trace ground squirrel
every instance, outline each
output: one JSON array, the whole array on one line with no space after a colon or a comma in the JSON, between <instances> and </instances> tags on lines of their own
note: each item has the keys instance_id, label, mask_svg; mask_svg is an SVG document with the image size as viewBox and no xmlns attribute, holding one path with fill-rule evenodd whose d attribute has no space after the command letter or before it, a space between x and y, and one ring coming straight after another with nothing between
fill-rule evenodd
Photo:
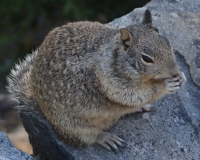
<instances>
[{"instance_id":1,"label":"ground squirrel","mask_svg":"<svg viewBox=\"0 0 200 160\"><path fill-rule=\"evenodd\" d=\"M54 29L48 34L39 48L12 69L11 74L8 78L8 90L18 100L19 106L24 106L36 109L39 108L46 118L52 125L56 132L68 143L74 146L88 146L92 144L97 143L109 149L122 145L123 140L117 136L105 131L117 121L123 115L142 110L140 109L150 110L149 104L168 93L173 93L183 85L186 80L184 75L179 69L169 42L166 38L162 37L153 29L150 10L146 10L143 16L143 23L140 25L134 25L119 29L103 24L96 22L80 22L70 23Z\"/></svg>"}]
</instances>

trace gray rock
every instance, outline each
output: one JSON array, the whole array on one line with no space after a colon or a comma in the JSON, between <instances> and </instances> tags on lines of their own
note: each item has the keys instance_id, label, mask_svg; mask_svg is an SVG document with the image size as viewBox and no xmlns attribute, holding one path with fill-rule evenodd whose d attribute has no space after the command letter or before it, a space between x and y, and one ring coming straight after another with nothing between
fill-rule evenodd
<instances>
[{"instance_id":1,"label":"gray rock","mask_svg":"<svg viewBox=\"0 0 200 160\"><path fill-rule=\"evenodd\" d=\"M69 153L70 149L70 146L69 146L63 142L53 130L51 126L47 121L44 116L41 115L40 112L26 110L22 110L20 114L22 121L26 131L28 132L29 136L30 143L32 144L34 157L37 159L42 160L74 160L74 157Z\"/></svg>"},{"instance_id":2,"label":"gray rock","mask_svg":"<svg viewBox=\"0 0 200 160\"><path fill-rule=\"evenodd\" d=\"M148 113L137 113L128 115L120 119L118 122L110 131L115 134L123 138L126 142L125 146L118 151L113 152L105 149L97 145L92 146L86 149L76 149L68 146L61 141L52 130L50 126L41 115L28 112L21 112L22 119L25 127L29 133L31 142L34 148L34 155L45 155L43 159L47 159L48 156L53 159L59 155L73 159L73 157L78 160L94 160L108 160L112 159L123 160L144 160L148 159L159 160L184 160L188 160L192 159L196 160L200 159L200 97L200 92L199 88L200 84L200 55L200 1L198 0L153 0L141 9L137 9L127 15L115 20L109 24L120 28L132 24L136 24L141 22L141 16L146 7L153 13L154 28L158 29L160 34L168 38L172 45L176 54L177 60L182 70L185 74L188 80L185 86L173 95L167 95L153 104L156 109L156 111Z\"/></svg>"},{"instance_id":3,"label":"gray rock","mask_svg":"<svg viewBox=\"0 0 200 160\"><path fill-rule=\"evenodd\" d=\"M147 8L148 7L143 7L141 8L137 8L135 9L131 12L130 13L119 18L117 18L111 22L109 23L108 24L115 27L119 28L123 28L130 25L135 24L140 24L142 21L142 16L144 12Z\"/></svg>"},{"instance_id":4,"label":"gray rock","mask_svg":"<svg viewBox=\"0 0 200 160\"><path fill-rule=\"evenodd\" d=\"M34 158L33 158L29 155L22 151L14 147L13 145L7 136L4 132L0 132L0 160L34 160Z\"/></svg>"}]
</instances>

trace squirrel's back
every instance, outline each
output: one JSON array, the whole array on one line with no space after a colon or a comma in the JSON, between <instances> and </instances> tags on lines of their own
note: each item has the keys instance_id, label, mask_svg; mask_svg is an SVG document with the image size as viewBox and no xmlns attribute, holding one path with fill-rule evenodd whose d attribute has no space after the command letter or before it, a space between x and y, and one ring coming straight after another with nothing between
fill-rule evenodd
<instances>
[{"instance_id":1,"label":"squirrel's back","mask_svg":"<svg viewBox=\"0 0 200 160\"><path fill-rule=\"evenodd\" d=\"M47 63L49 64L54 63L55 57L60 63L61 68L65 60L69 62L73 59L73 61L78 61L76 62L80 64L81 58L80 52L83 56L87 52L92 52L96 50L100 47L102 47L102 40L105 44L109 42L109 37L118 32L108 25L104 25L100 23L96 22L81 21L74 23L69 23L63 26L54 28L45 38L40 48L35 50L32 54L27 55L24 60L15 65L11 71L11 74L7 77L8 83L7 89L19 103L18 105L28 106L27 109L30 108L34 109L38 104L34 98L32 89L33 85L31 79L32 69L35 61L38 61L33 68L41 67ZM47 66L46 70L41 70L40 68L41 74L51 68L47 68L51 66ZM54 67L58 69L59 65L57 63ZM42 57L43 61L38 60L36 59L41 59ZM66 56L67 53L70 56ZM68 57L68 59L65 58Z\"/></svg>"},{"instance_id":2,"label":"squirrel's back","mask_svg":"<svg viewBox=\"0 0 200 160\"><path fill-rule=\"evenodd\" d=\"M40 54L46 55L45 54L53 53L57 55L55 56L60 56L57 54L65 54L76 55L81 54L80 56L86 53L87 52L91 52L95 51L100 47L107 44L109 41L118 31L108 25L101 24L97 22L79 21L81 22L69 23L68 24L58 27L54 28L45 38L41 46L40 47Z\"/></svg>"}]
</instances>

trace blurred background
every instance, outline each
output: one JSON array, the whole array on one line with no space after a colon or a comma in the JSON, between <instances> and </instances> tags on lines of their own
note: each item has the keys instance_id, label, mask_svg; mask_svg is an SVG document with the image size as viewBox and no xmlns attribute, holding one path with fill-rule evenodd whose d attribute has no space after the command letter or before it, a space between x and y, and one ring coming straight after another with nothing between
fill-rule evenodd
<instances>
[{"instance_id":1,"label":"blurred background","mask_svg":"<svg viewBox=\"0 0 200 160\"><path fill-rule=\"evenodd\" d=\"M21 124L20 118L17 110L11 108L15 105L15 103L8 94L5 89L6 83L6 77L15 63L20 59L22 59L28 53L30 53L39 46L44 38L51 29L57 26L64 24L68 22L84 20L94 21L98 21L102 23L107 23L130 12L135 8L142 7L151 0L139 0L141 1L133 0L88 0L27 0L0 0L0 131L3 131L7 133L9 137L16 147L30 154L32 153L32 149L28 141L28 137Z\"/></svg>"}]
</instances>

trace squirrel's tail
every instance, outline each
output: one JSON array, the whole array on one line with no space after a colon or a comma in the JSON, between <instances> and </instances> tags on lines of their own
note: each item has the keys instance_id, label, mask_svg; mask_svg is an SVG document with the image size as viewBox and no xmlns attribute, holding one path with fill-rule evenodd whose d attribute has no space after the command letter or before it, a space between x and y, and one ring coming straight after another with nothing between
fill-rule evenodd
<instances>
[{"instance_id":1,"label":"squirrel's tail","mask_svg":"<svg viewBox=\"0 0 200 160\"><path fill-rule=\"evenodd\" d=\"M36 100L33 99L31 91L30 80L30 74L32 69L33 63L35 60L38 53L38 49L34 51L33 52L33 53L26 56L25 59L26 60L21 61L17 64L15 66L11 71L11 73L7 78L8 83L7 88L7 89L12 96L17 101L18 105L17 107L23 109L27 108L28 109L34 109L37 105L37 104Z\"/></svg>"}]
</instances>

